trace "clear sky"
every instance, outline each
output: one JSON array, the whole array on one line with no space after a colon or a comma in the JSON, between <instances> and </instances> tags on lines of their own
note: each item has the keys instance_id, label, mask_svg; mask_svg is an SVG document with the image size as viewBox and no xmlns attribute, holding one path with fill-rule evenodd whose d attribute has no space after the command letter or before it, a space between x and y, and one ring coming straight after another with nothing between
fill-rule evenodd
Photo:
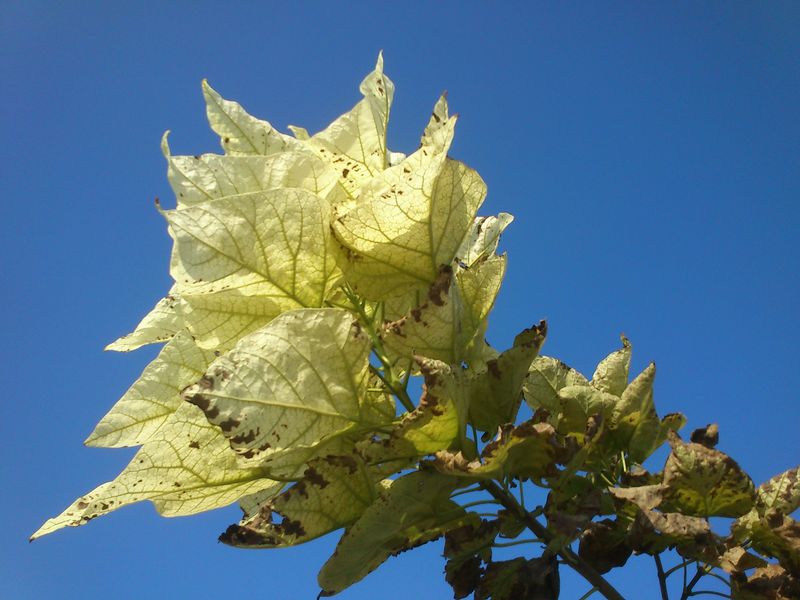
<instances>
[{"instance_id":1,"label":"clear sky","mask_svg":"<svg viewBox=\"0 0 800 600\"><path fill-rule=\"evenodd\" d=\"M800 328L800 168L800 4L794 2L546 3L518 2L261 2L54 2L5 0L0 11L0 77L3 144L0 165L4 215L0 226L3 417L2 421L0 598L220 598L232 595L285 599L316 597L316 573L335 543L335 536L292 550L246 552L219 545L215 536L240 515L235 507L190 518L162 519L145 503L29 544L26 538L46 519L124 467L132 451L87 449L80 443L156 352L153 347L125 355L101 352L106 343L129 330L168 288L169 238L152 198L173 202L158 141L167 128L175 155L220 151L206 123L199 81L206 76L216 89L282 129L292 123L318 130L359 100L357 86L383 48L388 73L397 86L389 140L393 150L413 151L438 93L447 89L452 110L461 114L452 155L480 171L490 190L481 214L511 211L517 218L503 239L510 258L507 278L490 324L489 339L497 348L509 344L516 332L546 316L551 329L545 351L588 373L625 333L634 343L634 368L657 361L656 404L660 412L684 411L692 429L716 420L721 429L721 445L760 482L800 462L797 363ZM449 598L438 542L391 560L340 598ZM645 560L614 581L635 599L656 584L651 561ZM565 573L563 599L577 598L588 587Z\"/></svg>"}]
</instances>

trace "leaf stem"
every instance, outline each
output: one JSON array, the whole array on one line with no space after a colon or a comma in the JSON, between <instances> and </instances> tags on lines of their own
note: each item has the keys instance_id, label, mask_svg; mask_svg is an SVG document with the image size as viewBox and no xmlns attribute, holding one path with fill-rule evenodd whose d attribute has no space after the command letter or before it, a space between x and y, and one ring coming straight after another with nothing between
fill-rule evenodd
<instances>
[{"instance_id":1,"label":"leaf stem","mask_svg":"<svg viewBox=\"0 0 800 600\"><path fill-rule=\"evenodd\" d=\"M372 344L373 353L379 360L383 369L382 373L373 366L372 371L378 376L387 388L403 405L410 413L415 407L408 394L404 383L395 376L391 362L387 356L380 337L377 333L374 322L366 313L364 303L348 285L343 288L346 295L361 324L365 329Z\"/></svg>"},{"instance_id":2,"label":"leaf stem","mask_svg":"<svg viewBox=\"0 0 800 600\"><path fill-rule=\"evenodd\" d=\"M523 508L519 504L513 496L507 493L493 481L486 481L481 483L482 487L499 501L505 508L518 516L526 525L530 531L544 542L548 544L553 541L553 537L546 527ZM558 551L558 555L590 583L608 600L624 600L623 596L600 574L590 565L577 555L570 548L565 546Z\"/></svg>"},{"instance_id":3,"label":"leaf stem","mask_svg":"<svg viewBox=\"0 0 800 600\"><path fill-rule=\"evenodd\" d=\"M589 590L578 599L579 600L586 600L596 592L598 591L598 587L593 587Z\"/></svg>"},{"instance_id":4,"label":"leaf stem","mask_svg":"<svg viewBox=\"0 0 800 600\"><path fill-rule=\"evenodd\" d=\"M511 542L507 542L493 543L492 546L497 548L512 547L518 545L530 543L543 543L543 540L536 538L531 539L515 540Z\"/></svg>"}]
</instances>

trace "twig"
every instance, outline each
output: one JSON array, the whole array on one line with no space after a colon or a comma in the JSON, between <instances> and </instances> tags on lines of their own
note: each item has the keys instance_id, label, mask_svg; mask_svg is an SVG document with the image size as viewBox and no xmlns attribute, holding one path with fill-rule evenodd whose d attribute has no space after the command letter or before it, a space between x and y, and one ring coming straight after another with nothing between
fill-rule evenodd
<instances>
[{"instance_id":1,"label":"twig","mask_svg":"<svg viewBox=\"0 0 800 600\"><path fill-rule=\"evenodd\" d=\"M514 497L506 492L493 481L485 481L480 484L507 509L518 516L526 525L531 532L546 543L550 543L554 539L546 527L519 505ZM577 555L568 547L562 547L557 554L590 583L608 600L624 600L623 596L599 573L590 565Z\"/></svg>"},{"instance_id":2,"label":"twig","mask_svg":"<svg viewBox=\"0 0 800 600\"><path fill-rule=\"evenodd\" d=\"M662 600L669 600L669 597L666 582L666 577L660 555L654 555L654 560L656 565L660 589Z\"/></svg>"}]
</instances>

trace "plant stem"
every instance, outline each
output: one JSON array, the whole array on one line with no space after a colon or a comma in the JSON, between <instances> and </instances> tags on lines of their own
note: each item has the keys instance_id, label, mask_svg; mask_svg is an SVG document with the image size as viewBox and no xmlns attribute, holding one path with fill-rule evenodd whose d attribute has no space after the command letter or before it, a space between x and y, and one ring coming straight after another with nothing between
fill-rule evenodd
<instances>
[{"instance_id":1,"label":"plant stem","mask_svg":"<svg viewBox=\"0 0 800 600\"><path fill-rule=\"evenodd\" d=\"M687 586L685 586L680 600L686 600L692 595L692 591L694 587L705 574L705 572L698 564L696 573L693 577L689 582Z\"/></svg>"},{"instance_id":2,"label":"plant stem","mask_svg":"<svg viewBox=\"0 0 800 600\"><path fill-rule=\"evenodd\" d=\"M666 582L666 576L664 571L662 562L660 558L660 555L656 554L654 558L656 564L658 577L662 600L669 600L669 597Z\"/></svg>"},{"instance_id":3,"label":"plant stem","mask_svg":"<svg viewBox=\"0 0 800 600\"><path fill-rule=\"evenodd\" d=\"M507 509L523 521L531 532L546 543L550 543L553 537L546 527L523 508L519 504L514 497L506 492L493 481L486 481L481 483L482 487L493 496ZM595 569L576 554L568 547L563 547L557 554L590 583L608 600L624 600L623 596L604 578Z\"/></svg>"},{"instance_id":4,"label":"plant stem","mask_svg":"<svg viewBox=\"0 0 800 600\"><path fill-rule=\"evenodd\" d=\"M493 543L492 546L497 548L512 547L518 545L529 543L541 543L544 541L538 538L531 539L515 540L511 542L507 542Z\"/></svg>"},{"instance_id":5,"label":"plant stem","mask_svg":"<svg viewBox=\"0 0 800 600\"><path fill-rule=\"evenodd\" d=\"M374 320L366 314L363 301L348 286L343 288L350 304L357 315L360 323L365 329L372 344L373 352L380 362L383 368L383 373L373 367L373 372L377 375L390 391L403 405L409 413L416 408L408 395L406 388L407 378L405 382L400 381L394 374L391 362L388 358L374 324Z\"/></svg>"},{"instance_id":6,"label":"plant stem","mask_svg":"<svg viewBox=\"0 0 800 600\"><path fill-rule=\"evenodd\" d=\"M581 600L586 600L595 593L595 592L599 590L595 587L593 587L587 592L578 599Z\"/></svg>"}]
</instances>

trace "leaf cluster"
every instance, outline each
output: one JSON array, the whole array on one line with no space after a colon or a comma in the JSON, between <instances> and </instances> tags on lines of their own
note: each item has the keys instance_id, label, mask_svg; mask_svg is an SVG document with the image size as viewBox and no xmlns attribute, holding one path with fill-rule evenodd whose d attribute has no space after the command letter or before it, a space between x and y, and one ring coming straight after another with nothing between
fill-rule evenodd
<instances>
[{"instance_id":1,"label":"leaf cluster","mask_svg":"<svg viewBox=\"0 0 800 600\"><path fill-rule=\"evenodd\" d=\"M448 155L456 123L444 96L435 104L417 150L407 156L388 149L386 131L394 90L380 59L360 85L361 101L314 136L299 126L284 134L202 83L209 123L220 138L224 154L173 156L165 133L161 146L177 202L174 209L160 209L174 243L170 261L172 287L132 332L108 346L126 352L147 344L165 343L160 353L85 441L96 447L141 447L116 479L85 494L34 533L33 539L67 526L78 526L128 504L149 499L163 516L187 515L239 502L245 515L219 537L226 544L246 548L281 548L342 530L337 548L318 573L322 597L333 595L362 579L391 556L444 536L445 575L457 598L514 599L559 597L559 568L568 564L608 599L622 597L602 576L637 552L656 556L664 599L667 576L658 557L671 548L699 573L684 588L684 597L714 568L725 572L734 598L795 598L800 574L800 527L789 515L800 506L797 468L756 487L735 461L716 449L716 427L697 430L686 443L675 433L686 423L682 414L657 415L653 397L655 364L630 379L631 343L623 337L621 348L601 361L590 379L555 358L538 354L547 336L546 322L532 323L502 352L486 342L487 321L505 273L506 256L497 252L500 235L513 219L510 215L478 216L487 186L475 171ZM672 449L662 471L648 474L640 465L667 441ZM493 549L530 543L534 555L496 561ZM709 517L733 518L730 534L722 537L708 526ZM414 379L422 382L420 398L411 398Z\"/></svg>"}]
</instances>

